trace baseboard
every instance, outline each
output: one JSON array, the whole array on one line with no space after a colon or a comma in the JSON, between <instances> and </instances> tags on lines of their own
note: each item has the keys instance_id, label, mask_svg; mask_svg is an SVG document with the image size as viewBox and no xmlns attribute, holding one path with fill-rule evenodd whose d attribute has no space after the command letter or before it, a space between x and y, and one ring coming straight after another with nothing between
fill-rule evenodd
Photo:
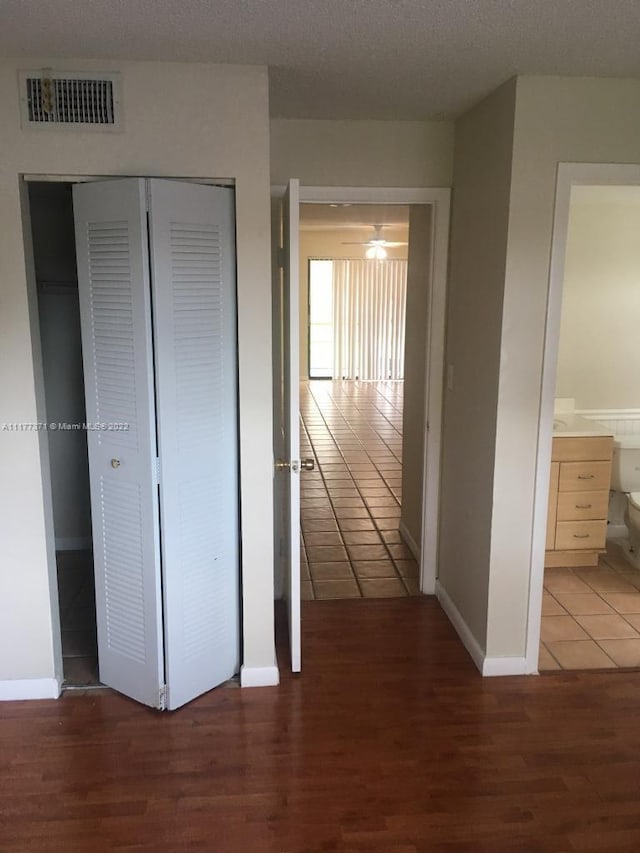
<instances>
[{"instance_id":1,"label":"baseboard","mask_svg":"<svg viewBox=\"0 0 640 853\"><path fill-rule=\"evenodd\" d=\"M444 588L436 581L436 592L437 598L479 671L484 677L507 676L529 674L525 657L495 657L487 656L477 641L454 603Z\"/></svg>"},{"instance_id":2,"label":"baseboard","mask_svg":"<svg viewBox=\"0 0 640 853\"><path fill-rule=\"evenodd\" d=\"M420 563L421 554L421 550L408 530L404 522L401 520L399 524L399 532L401 537L412 553L418 563Z\"/></svg>"},{"instance_id":3,"label":"baseboard","mask_svg":"<svg viewBox=\"0 0 640 853\"><path fill-rule=\"evenodd\" d=\"M57 552L60 551L87 550L91 549L92 545L92 540L90 537L84 538L60 538L56 537L55 542L55 548Z\"/></svg>"},{"instance_id":4,"label":"baseboard","mask_svg":"<svg viewBox=\"0 0 640 853\"><path fill-rule=\"evenodd\" d=\"M41 679L17 679L0 681L0 701L25 700L48 699L56 699L60 696L61 690L60 682L55 678L43 678Z\"/></svg>"},{"instance_id":5,"label":"baseboard","mask_svg":"<svg viewBox=\"0 0 640 853\"><path fill-rule=\"evenodd\" d=\"M482 671L483 676L487 677L502 676L510 676L531 674L527 667L526 657L493 657L487 656L484 660Z\"/></svg>"},{"instance_id":6,"label":"baseboard","mask_svg":"<svg viewBox=\"0 0 640 853\"><path fill-rule=\"evenodd\" d=\"M484 674L483 670L485 659L485 653L471 631L451 598L439 581L436 581L436 595L442 607L472 659L480 672Z\"/></svg>"},{"instance_id":7,"label":"baseboard","mask_svg":"<svg viewBox=\"0 0 640 853\"><path fill-rule=\"evenodd\" d=\"M275 686L279 684L279 671L276 665L265 667L249 667L242 665L240 673L240 681L241 687L254 687Z\"/></svg>"}]
</instances>

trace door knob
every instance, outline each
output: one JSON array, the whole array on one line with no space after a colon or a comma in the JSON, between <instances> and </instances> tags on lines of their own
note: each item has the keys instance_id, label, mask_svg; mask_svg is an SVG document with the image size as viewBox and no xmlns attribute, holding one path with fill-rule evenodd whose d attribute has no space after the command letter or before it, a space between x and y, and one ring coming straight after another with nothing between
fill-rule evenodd
<instances>
[{"instance_id":1,"label":"door knob","mask_svg":"<svg viewBox=\"0 0 640 853\"><path fill-rule=\"evenodd\" d=\"M315 464L314 458L310 457L302 460L301 463L301 469L306 471L310 471L314 470Z\"/></svg>"},{"instance_id":2,"label":"door knob","mask_svg":"<svg viewBox=\"0 0 640 853\"><path fill-rule=\"evenodd\" d=\"M112 458L111 461L111 467L115 469L116 469L121 466L120 460L116 458Z\"/></svg>"}]
</instances>

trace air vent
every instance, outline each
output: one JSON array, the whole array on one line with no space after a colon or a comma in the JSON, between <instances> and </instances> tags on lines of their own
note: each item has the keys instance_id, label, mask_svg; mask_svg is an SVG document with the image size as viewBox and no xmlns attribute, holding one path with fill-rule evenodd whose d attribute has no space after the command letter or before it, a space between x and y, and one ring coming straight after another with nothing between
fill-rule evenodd
<instances>
[{"instance_id":1,"label":"air vent","mask_svg":"<svg viewBox=\"0 0 640 853\"><path fill-rule=\"evenodd\" d=\"M119 74L88 74L45 71L24 72L20 75L23 127L59 127L64 126L87 129L118 130L120 125Z\"/></svg>"}]
</instances>

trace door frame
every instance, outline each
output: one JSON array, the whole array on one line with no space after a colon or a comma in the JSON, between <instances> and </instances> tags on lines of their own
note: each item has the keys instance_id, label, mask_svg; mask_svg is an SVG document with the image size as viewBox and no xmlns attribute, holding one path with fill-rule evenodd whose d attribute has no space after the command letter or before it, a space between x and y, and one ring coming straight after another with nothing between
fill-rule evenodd
<instances>
[{"instance_id":1,"label":"door frame","mask_svg":"<svg viewBox=\"0 0 640 853\"><path fill-rule=\"evenodd\" d=\"M420 586L422 593L435 596L437 574L441 461L443 390L445 343L446 300L451 190L447 188L334 187L320 186L307 186L300 184L300 203L333 204L430 204L433 209L431 237L432 241L431 282L428 302L426 362L425 369L426 386L425 393L422 514L422 534L420 546ZM271 194L281 196L285 188L274 187Z\"/></svg>"},{"instance_id":2,"label":"door frame","mask_svg":"<svg viewBox=\"0 0 640 853\"><path fill-rule=\"evenodd\" d=\"M37 296L30 201L27 188L29 183L61 183L72 184L131 178L146 180L159 176L148 174L137 175L121 174L91 175L79 175L44 173L21 173L19 177L21 214L22 214L27 290L29 302L30 332L34 355L36 401L39 422L44 424L46 412L45 390ZM45 532L50 594L51 624L53 640L54 670L58 688L55 698L60 696L63 688L64 678L59 592L58 584L50 461L47 437L45 431L39 431L40 453L45 525ZM162 176L162 179L190 183L219 186L236 189L236 179L182 176ZM242 598L241 593L238 603L240 648L243 649L244 629ZM242 590L243 572L241 555L238 566L240 594ZM238 398L238 455L241 451L239 427L240 403ZM238 471L238 495L240 502L242 485ZM239 676L242 670L243 661L241 652Z\"/></svg>"},{"instance_id":3,"label":"door frame","mask_svg":"<svg viewBox=\"0 0 640 853\"><path fill-rule=\"evenodd\" d=\"M547 517L551 464L554 407L561 320L565 262L570 210L571 189L575 186L640 186L640 165L596 163L558 163L551 247L549 282L543 350L542 378L539 409L538 439L533 512L532 541L526 649L526 673L537 673L541 625Z\"/></svg>"}]
</instances>

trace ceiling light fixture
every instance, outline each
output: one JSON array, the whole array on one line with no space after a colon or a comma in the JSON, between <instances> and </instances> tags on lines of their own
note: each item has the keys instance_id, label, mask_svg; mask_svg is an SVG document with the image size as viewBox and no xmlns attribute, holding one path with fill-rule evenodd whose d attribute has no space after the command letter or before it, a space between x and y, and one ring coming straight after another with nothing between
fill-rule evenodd
<instances>
[{"instance_id":1,"label":"ceiling light fixture","mask_svg":"<svg viewBox=\"0 0 640 853\"><path fill-rule=\"evenodd\" d=\"M369 246L365 252L366 258L370 259L383 260L387 258L387 252L385 248L377 242L376 244Z\"/></svg>"}]
</instances>

